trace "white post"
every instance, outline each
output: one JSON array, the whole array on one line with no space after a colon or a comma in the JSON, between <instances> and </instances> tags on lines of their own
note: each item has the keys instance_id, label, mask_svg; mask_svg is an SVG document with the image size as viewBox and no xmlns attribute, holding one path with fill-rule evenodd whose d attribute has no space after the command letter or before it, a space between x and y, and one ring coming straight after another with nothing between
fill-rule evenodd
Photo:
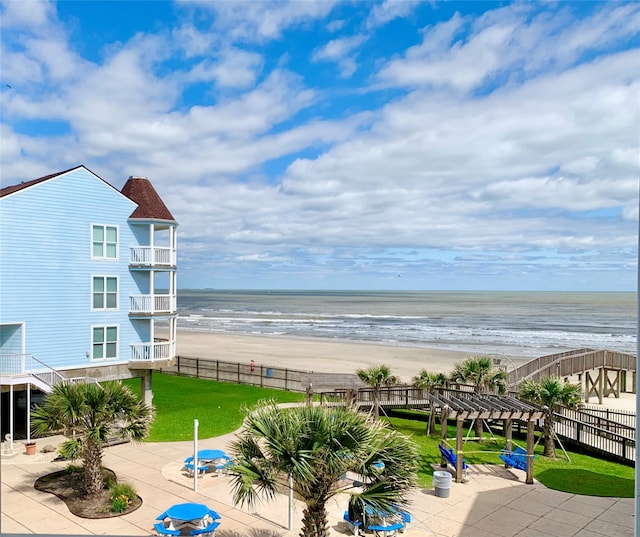
<instances>
[{"instance_id":1,"label":"white post","mask_svg":"<svg viewBox=\"0 0 640 537\"><path fill-rule=\"evenodd\" d=\"M289 505L288 528L289 531L293 530L294 503L293 479L292 474L289 474Z\"/></svg>"},{"instance_id":2,"label":"white post","mask_svg":"<svg viewBox=\"0 0 640 537\"><path fill-rule=\"evenodd\" d=\"M31 400L30 385L31 384L27 383L27 395L26 406L27 420L26 425L27 439L27 443L30 443L31 439L30 432L30 412Z\"/></svg>"},{"instance_id":3,"label":"white post","mask_svg":"<svg viewBox=\"0 0 640 537\"><path fill-rule=\"evenodd\" d=\"M193 461L194 469L193 473L194 477L194 491L197 492L198 490L198 465L199 467L198 460L198 430L199 424L198 419L194 419L194 456Z\"/></svg>"},{"instance_id":4,"label":"white post","mask_svg":"<svg viewBox=\"0 0 640 537\"><path fill-rule=\"evenodd\" d=\"M13 400L14 398L13 383L10 386L10 393L9 398L10 396L9 407L10 417L9 421L10 425L10 437L9 452L11 453L13 452L14 432L14 404Z\"/></svg>"}]
</instances>

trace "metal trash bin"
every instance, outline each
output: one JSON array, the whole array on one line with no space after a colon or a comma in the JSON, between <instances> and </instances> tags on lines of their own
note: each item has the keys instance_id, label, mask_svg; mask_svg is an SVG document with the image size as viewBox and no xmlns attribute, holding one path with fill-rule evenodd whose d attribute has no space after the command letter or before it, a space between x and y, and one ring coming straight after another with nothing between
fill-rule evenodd
<instances>
[{"instance_id":1,"label":"metal trash bin","mask_svg":"<svg viewBox=\"0 0 640 537\"><path fill-rule=\"evenodd\" d=\"M445 471L434 471L433 478L433 482L435 489L435 493L436 497L445 498L449 497L450 490L452 481L452 476L449 472Z\"/></svg>"}]
</instances>

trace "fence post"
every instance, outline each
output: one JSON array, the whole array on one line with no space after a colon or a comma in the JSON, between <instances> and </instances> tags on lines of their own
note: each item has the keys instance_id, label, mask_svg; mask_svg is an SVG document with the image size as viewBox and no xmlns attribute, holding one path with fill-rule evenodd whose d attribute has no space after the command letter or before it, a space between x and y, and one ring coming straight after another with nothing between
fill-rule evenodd
<instances>
[{"instance_id":1,"label":"fence post","mask_svg":"<svg viewBox=\"0 0 640 537\"><path fill-rule=\"evenodd\" d=\"M199 360L200 359L196 358L196 378L199 378Z\"/></svg>"},{"instance_id":2,"label":"fence post","mask_svg":"<svg viewBox=\"0 0 640 537\"><path fill-rule=\"evenodd\" d=\"M237 383L240 384L240 364L238 361L237 368Z\"/></svg>"},{"instance_id":3,"label":"fence post","mask_svg":"<svg viewBox=\"0 0 640 537\"><path fill-rule=\"evenodd\" d=\"M288 390L288 369L285 369L285 390Z\"/></svg>"},{"instance_id":4,"label":"fence post","mask_svg":"<svg viewBox=\"0 0 640 537\"><path fill-rule=\"evenodd\" d=\"M263 387L264 381L264 366L261 365L260 368L260 386Z\"/></svg>"},{"instance_id":5,"label":"fence post","mask_svg":"<svg viewBox=\"0 0 640 537\"><path fill-rule=\"evenodd\" d=\"M219 381L219 360L216 360L216 380Z\"/></svg>"}]
</instances>

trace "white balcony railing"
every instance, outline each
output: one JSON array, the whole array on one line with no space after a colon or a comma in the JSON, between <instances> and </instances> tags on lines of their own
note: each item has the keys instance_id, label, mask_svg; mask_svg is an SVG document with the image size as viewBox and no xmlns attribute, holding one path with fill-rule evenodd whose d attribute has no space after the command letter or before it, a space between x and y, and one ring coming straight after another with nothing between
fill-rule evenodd
<instances>
[{"instance_id":1,"label":"white balcony railing","mask_svg":"<svg viewBox=\"0 0 640 537\"><path fill-rule=\"evenodd\" d=\"M133 314L164 314L175 313L177 310L177 302L176 295L164 294L160 295L154 294L156 295L130 295L130 301L129 312Z\"/></svg>"},{"instance_id":2,"label":"white balcony railing","mask_svg":"<svg viewBox=\"0 0 640 537\"><path fill-rule=\"evenodd\" d=\"M51 367L37 359L32 354L0 354L0 374L8 376L14 376L31 375L37 377L50 386L52 386L66 379L61 374Z\"/></svg>"},{"instance_id":3,"label":"white balcony railing","mask_svg":"<svg viewBox=\"0 0 640 537\"><path fill-rule=\"evenodd\" d=\"M130 344L131 352L131 356L130 361L137 361L150 362L175 358L175 342L170 342L164 341L160 342L135 344Z\"/></svg>"},{"instance_id":4,"label":"white balcony railing","mask_svg":"<svg viewBox=\"0 0 640 537\"><path fill-rule=\"evenodd\" d=\"M0 354L0 373L7 375L17 375L27 373L27 362L32 356L28 354Z\"/></svg>"},{"instance_id":5,"label":"white balcony railing","mask_svg":"<svg viewBox=\"0 0 640 537\"><path fill-rule=\"evenodd\" d=\"M176 265L176 252L174 248L166 247L130 247L130 265L147 266L151 267L156 266L171 267Z\"/></svg>"}]
</instances>

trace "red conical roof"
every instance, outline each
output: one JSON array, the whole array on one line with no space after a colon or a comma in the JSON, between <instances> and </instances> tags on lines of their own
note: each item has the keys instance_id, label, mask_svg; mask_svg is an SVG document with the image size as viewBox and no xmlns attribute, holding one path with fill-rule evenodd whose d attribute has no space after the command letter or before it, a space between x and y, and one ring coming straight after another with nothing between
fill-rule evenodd
<instances>
[{"instance_id":1,"label":"red conical roof","mask_svg":"<svg viewBox=\"0 0 640 537\"><path fill-rule=\"evenodd\" d=\"M146 177L135 177L131 176L127 181L120 192L139 205L130 216L130 218L166 220L176 221L150 182Z\"/></svg>"}]
</instances>

